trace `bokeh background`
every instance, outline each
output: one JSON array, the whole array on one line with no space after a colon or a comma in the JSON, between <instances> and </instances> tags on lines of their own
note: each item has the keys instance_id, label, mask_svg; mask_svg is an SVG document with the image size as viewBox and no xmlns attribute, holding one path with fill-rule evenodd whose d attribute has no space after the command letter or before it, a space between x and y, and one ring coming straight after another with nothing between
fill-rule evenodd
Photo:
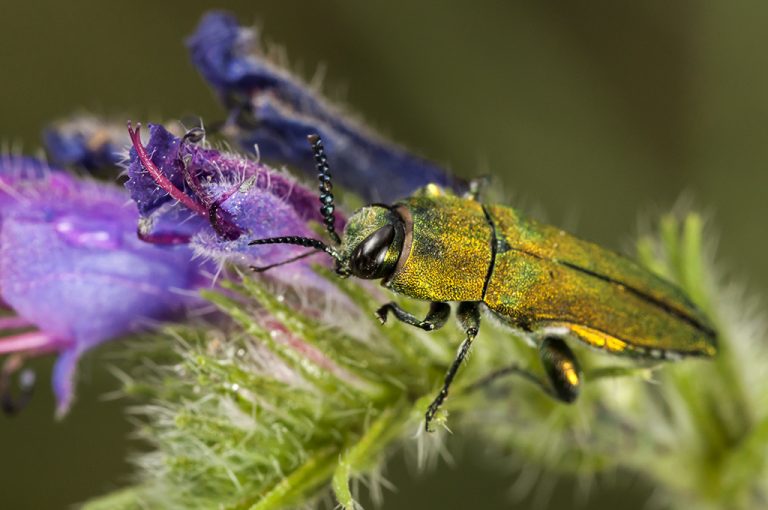
<instances>
[{"instance_id":1,"label":"bokeh background","mask_svg":"<svg viewBox=\"0 0 768 510\"><path fill-rule=\"evenodd\" d=\"M508 202L542 211L548 220L576 231L582 236L617 249L628 246L642 219L672 208L683 198L708 214L715 229L721 267L755 293L765 295L768 283L766 223L768 208L768 2L463 2L228 2L87 2L3 2L0 18L0 138L5 150L39 151L39 131L49 121L79 110L142 121L196 115L209 120L222 119L222 110L190 64L183 43L205 10L219 6L235 11L243 22L261 24L266 40L284 47L292 64L308 78L323 63L327 91L387 135L465 176L489 173ZM13 418L0 417L0 507L11 509L61 509L125 483L132 469L125 458L142 445L131 441L124 401L106 401L101 397L120 386L107 368L119 347L112 345L89 354L81 364L79 400L65 421L55 422L48 378L52 360L33 362L40 376L40 389L28 410ZM600 478L585 499L576 481L548 482L520 501L509 498L513 487L530 478L531 467L513 465L501 455L481 450L466 430L448 440L455 462L418 476L402 451L395 455L387 472L398 491L386 491L384 509L535 508L645 508L653 489L623 472Z\"/></svg>"}]
</instances>

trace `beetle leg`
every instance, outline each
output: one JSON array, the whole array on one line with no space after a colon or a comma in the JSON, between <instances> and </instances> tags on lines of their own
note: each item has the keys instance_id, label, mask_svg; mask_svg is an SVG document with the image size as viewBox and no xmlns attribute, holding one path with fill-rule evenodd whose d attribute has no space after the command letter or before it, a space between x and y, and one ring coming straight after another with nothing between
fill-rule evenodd
<instances>
[{"instance_id":1,"label":"beetle leg","mask_svg":"<svg viewBox=\"0 0 768 510\"><path fill-rule=\"evenodd\" d=\"M578 397L582 379L582 373L579 364L572 351L560 337L550 335L545 337L539 344L539 355L547 377L546 381L516 364L496 370L467 387L467 391L473 391L486 386L507 375L518 375L537 385L546 393L555 399L565 403L572 403Z\"/></svg>"},{"instance_id":2,"label":"beetle leg","mask_svg":"<svg viewBox=\"0 0 768 510\"><path fill-rule=\"evenodd\" d=\"M657 363L650 363L637 366L604 366L593 369L586 373L589 381L607 378L630 377L640 377L650 381L654 370L661 366Z\"/></svg>"},{"instance_id":3,"label":"beetle leg","mask_svg":"<svg viewBox=\"0 0 768 510\"><path fill-rule=\"evenodd\" d=\"M541 378L531 371L526 369L516 363L496 370L484 376L468 386L464 391L469 392L480 390L489 386L498 380L509 375L517 375L536 385L543 391L554 398L556 398L549 382Z\"/></svg>"},{"instance_id":4,"label":"beetle leg","mask_svg":"<svg viewBox=\"0 0 768 510\"><path fill-rule=\"evenodd\" d=\"M474 201L480 201L480 196L485 188L489 183L490 178L488 175L484 175L471 180L469 184L468 190L463 197Z\"/></svg>"},{"instance_id":5,"label":"beetle leg","mask_svg":"<svg viewBox=\"0 0 768 510\"><path fill-rule=\"evenodd\" d=\"M582 378L582 372L578 362L573 353L561 337L555 336L546 336L541 342L539 348L540 359L551 384L551 395L565 403L571 403L578 397Z\"/></svg>"},{"instance_id":6,"label":"beetle leg","mask_svg":"<svg viewBox=\"0 0 768 510\"><path fill-rule=\"evenodd\" d=\"M26 407L30 400L34 391L35 385L35 373L29 369L22 369L24 358L24 354L18 353L8 357L0 370L0 407L6 416L14 415ZM11 386L13 381L14 376L20 369L18 396L14 396L14 392Z\"/></svg>"},{"instance_id":7,"label":"beetle leg","mask_svg":"<svg viewBox=\"0 0 768 510\"><path fill-rule=\"evenodd\" d=\"M422 329L426 331L432 331L443 327L450 315L450 304L443 302L432 302L429 311L424 320L420 320L413 315L399 307L396 303L390 302L380 307L375 314L382 324L386 322L389 312L392 312L398 320L405 323Z\"/></svg>"},{"instance_id":8,"label":"beetle leg","mask_svg":"<svg viewBox=\"0 0 768 510\"><path fill-rule=\"evenodd\" d=\"M425 413L425 430L431 433L430 424L435 416L448 394L450 386L462 362L468 353L472 343L478 332L480 323L480 312L478 303L474 302L463 302L459 304L457 312L457 317L466 336L459 349L457 355L446 374L442 388Z\"/></svg>"}]
</instances>

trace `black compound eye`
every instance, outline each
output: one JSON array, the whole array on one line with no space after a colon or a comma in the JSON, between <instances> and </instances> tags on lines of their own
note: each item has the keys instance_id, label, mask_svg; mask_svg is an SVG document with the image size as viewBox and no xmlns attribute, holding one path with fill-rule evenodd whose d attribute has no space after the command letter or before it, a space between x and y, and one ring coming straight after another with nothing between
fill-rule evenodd
<instances>
[{"instance_id":1,"label":"black compound eye","mask_svg":"<svg viewBox=\"0 0 768 510\"><path fill-rule=\"evenodd\" d=\"M380 228L364 240L355 250L350 259L350 264L352 272L356 277L367 279L383 278L390 268L391 264L387 264L386 256L390 246L395 238L395 230L394 226L390 224Z\"/></svg>"}]
</instances>

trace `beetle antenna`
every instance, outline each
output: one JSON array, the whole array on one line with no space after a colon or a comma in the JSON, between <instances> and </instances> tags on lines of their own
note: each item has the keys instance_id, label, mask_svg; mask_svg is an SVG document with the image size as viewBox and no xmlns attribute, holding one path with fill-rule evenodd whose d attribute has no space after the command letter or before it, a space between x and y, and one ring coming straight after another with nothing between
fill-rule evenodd
<instances>
[{"instance_id":1,"label":"beetle antenna","mask_svg":"<svg viewBox=\"0 0 768 510\"><path fill-rule=\"evenodd\" d=\"M320 197L321 206L320 211L324 219L325 225L330 237L336 244L340 244L341 240L335 230L335 222L334 209L331 178L330 170L322 141L319 135L315 134L310 134L307 138L311 145L318 172Z\"/></svg>"},{"instance_id":2,"label":"beetle antenna","mask_svg":"<svg viewBox=\"0 0 768 510\"><path fill-rule=\"evenodd\" d=\"M306 258L312 255L317 254L317 250L312 250L282 261L264 266L255 266L251 265L250 268L253 271L259 273L264 272L271 269L292 263L299 260Z\"/></svg>"},{"instance_id":3,"label":"beetle antenna","mask_svg":"<svg viewBox=\"0 0 768 510\"><path fill-rule=\"evenodd\" d=\"M321 241L316 239L294 236L285 236L283 237L277 237L253 240L248 243L250 245L281 244L289 244L302 246L325 252L337 261L342 262L341 255L332 247L327 245Z\"/></svg>"}]
</instances>

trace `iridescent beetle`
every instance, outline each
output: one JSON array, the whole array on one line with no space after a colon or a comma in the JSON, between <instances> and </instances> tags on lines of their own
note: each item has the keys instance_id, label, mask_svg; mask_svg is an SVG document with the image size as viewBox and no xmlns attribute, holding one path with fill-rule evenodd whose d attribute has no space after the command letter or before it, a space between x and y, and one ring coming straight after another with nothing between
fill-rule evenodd
<instances>
[{"instance_id":1,"label":"iridescent beetle","mask_svg":"<svg viewBox=\"0 0 768 510\"><path fill-rule=\"evenodd\" d=\"M681 290L619 254L577 238L557 228L528 219L510 207L479 203L477 185L463 198L431 184L393 205L373 204L359 209L348 221L342 241L334 229L334 210L328 162L319 136L309 136L319 173L321 209L329 235L338 247L330 246L317 239L298 237L279 237L251 241L252 245L281 243L299 245L323 251L334 258L338 275L382 280L382 285L396 293L432 303L425 320L420 320L394 303L385 304L375 313L383 324L391 312L398 320L427 331L443 327L450 314L449 302L458 302L457 317L466 337L445 376L443 386L425 413L425 428L430 431L430 424L449 392L452 381L479 330L481 308L496 317L503 324L527 335L538 347L547 380L542 382L533 374L514 367L509 368L540 384L553 397L568 404L578 397L582 376L578 361L563 339L572 337L609 353L650 360L672 359L687 356L715 356L717 336L704 315Z\"/></svg>"}]
</instances>

